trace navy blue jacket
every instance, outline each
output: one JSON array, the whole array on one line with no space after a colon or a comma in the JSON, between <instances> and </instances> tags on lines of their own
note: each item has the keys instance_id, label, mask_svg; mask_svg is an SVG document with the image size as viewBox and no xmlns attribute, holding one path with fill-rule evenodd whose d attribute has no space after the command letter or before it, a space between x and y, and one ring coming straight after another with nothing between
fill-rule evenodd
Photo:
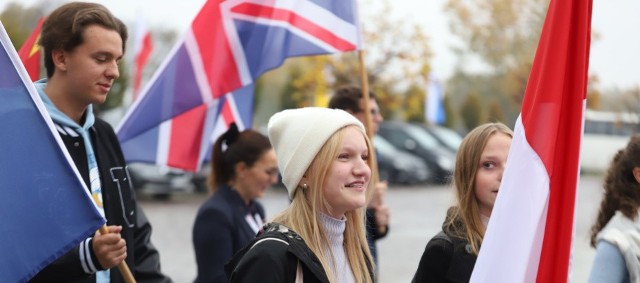
<instances>
[{"instance_id":1,"label":"navy blue jacket","mask_svg":"<svg viewBox=\"0 0 640 283\"><path fill-rule=\"evenodd\" d=\"M98 164L105 212L108 225L122 225L121 237L126 240L127 250L127 257L125 261L138 282L172 282L160 272L160 259L157 251L150 241L152 228L142 210L137 204L119 142L111 126L97 117L91 131L91 139ZM81 262L80 247L76 247L61 257L38 273L30 282L75 282L89 283L97 281L95 274L88 274L83 270ZM88 188L90 188L88 167L83 138L78 135L73 136L60 131L60 136ZM119 283L124 281L117 267L110 270L111 283ZM99 265L92 250L90 251L93 262Z\"/></svg>"},{"instance_id":2,"label":"navy blue jacket","mask_svg":"<svg viewBox=\"0 0 640 283\"><path fill-rule=\"evenodd\" d=\"M224 272L224 264L231 259L233 255L253 239L265 218L264 210L261 204L254 200L247 206L238 193L229 186L223 185L200 207L193 228L193 244L195 251L197 267L197 274L196 283L215 282L228 282ZM257 223L258 227L252 227L246 219L249 214L251 218L261 220L252 222Z\"/></svg>"}]
</instances>

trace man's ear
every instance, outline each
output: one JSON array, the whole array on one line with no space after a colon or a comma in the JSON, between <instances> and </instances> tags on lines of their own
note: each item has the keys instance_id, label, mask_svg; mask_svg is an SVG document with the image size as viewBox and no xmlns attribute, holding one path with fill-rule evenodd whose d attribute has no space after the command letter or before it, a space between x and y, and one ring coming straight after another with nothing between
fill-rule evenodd
<instances>
[{"instance_id":1,"label":"man's ear","mask_svg":"<svg viewBox=\"0 0 640 283\"><path fill-rule=\"evenodd\" d=\"M56 49L51 51L52 59L54 65L56 69L60 69L62 71L66 71L67 69L67 54L64 50L60 49Z\"/></svg>"},{"instance_id":2,"label":"man's ear","mask_svg":"<svg viewBox=\"0 0 640 283\"><path fill-rule=\"evenodd\" d=\"M634 169L632 171L635 178L638 183L640 183L640 167L634 167Z\"/></svg>"}]
</instances>

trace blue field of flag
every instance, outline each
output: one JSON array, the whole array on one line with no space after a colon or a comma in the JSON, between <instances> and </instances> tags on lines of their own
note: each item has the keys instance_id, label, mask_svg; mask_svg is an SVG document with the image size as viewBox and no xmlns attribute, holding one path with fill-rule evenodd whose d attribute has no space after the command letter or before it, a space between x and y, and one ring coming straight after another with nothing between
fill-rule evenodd
<instances>
[{"instance_id":1,"label":"blue field of flag","mask_svg":"<svg viewBox=\"0 0 640 283\"><path fill-rule=\"evenodd\" d=\"M93 234L105 222L95 208L86 190L57 140L49 118L42 115L37 106L42 104L3 27L0 22L0 174L0 244L0 282L26 282L44 267L74 247L81 241Z\"/></svg>"}]
</instances>

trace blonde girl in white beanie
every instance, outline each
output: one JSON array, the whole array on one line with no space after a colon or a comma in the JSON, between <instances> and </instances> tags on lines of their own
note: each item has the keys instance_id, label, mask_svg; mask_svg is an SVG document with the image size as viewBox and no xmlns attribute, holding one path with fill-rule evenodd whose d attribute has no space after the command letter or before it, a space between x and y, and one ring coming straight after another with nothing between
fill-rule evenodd
<instances>
[{"instance_id":1,"label":"blonde girl in white beanie","mask_svg":"<svg viewBox=\"0 0 640 283\"><path fill-rule=\"evenodd\" d=\"M276 151L279 169L292 202L288 208L274 218L273 222L266 225L255 240L235 255L225 268L230 282L355 282L373 283L373 263L365 236L364 216L366 206L373 192L371 180L371 161L373 157L373 149L361 122L343 110L311 107L281 111L272 116L268 126L270 140Z\"/></svg>"}]
</instances>

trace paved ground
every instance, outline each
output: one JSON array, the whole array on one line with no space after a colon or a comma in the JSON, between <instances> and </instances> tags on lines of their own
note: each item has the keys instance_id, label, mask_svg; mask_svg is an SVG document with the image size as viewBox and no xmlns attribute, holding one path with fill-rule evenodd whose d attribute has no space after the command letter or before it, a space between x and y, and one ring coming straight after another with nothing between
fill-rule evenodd
<instances>
[{"instance_id":1,"label":"paved ground","mask_svg":"<svg viewBox=\"0 0 640 283\"><path fill-rule=\"evenodd\" d=\"M451 190L444 186L417 186L413 187L391 187L387 194L387 201L390 206L392 215L392 224L389 236L378 242L381 283L407 282L411 280L427 241L439 231L446 211L453 199ZM198 207L208 196L197 194L182 193L174 195L170 201L157 201L141 196L141 203L154 228L153 241L160 251L163 271L179 283L193 281L196 271L194 255L191 240L191 229ZM601 177L586 176L580 179L580 188L578 195L575 247L573 262L572 282L586 282L594 252L588 245L588 231L597 211L601 195L600 191ZM284 189L275 188L270 190L262 201L269 216L273 216L287 205L288 201Z\"/></svg>"}]
</instances>

